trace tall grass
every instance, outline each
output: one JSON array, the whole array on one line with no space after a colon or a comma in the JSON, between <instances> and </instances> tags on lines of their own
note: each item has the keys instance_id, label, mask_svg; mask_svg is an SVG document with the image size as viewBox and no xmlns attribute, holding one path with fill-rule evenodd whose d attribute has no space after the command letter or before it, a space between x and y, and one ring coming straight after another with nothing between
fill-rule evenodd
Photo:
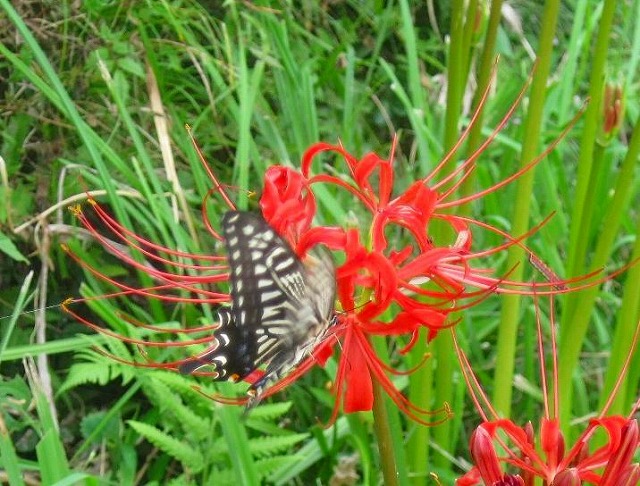
<instances>
[{"instance_id":1,"label":"tall grass","mask_svg":"<svg viewBox=\"0 0 640 486\"><path fill-rule=\"evenodd\" d=\"M408 421L390 402L377 400L388 418L383 423L366 413L342 417L326 431L318 423L329 416L333 400L325 388L336 362L316 371L242 420L240 408L213 403L194 390L195 378L125 366L91 350L96 345L123 359L135 359L135 349L86 331L61 313L58 304L71 295L91 296L110 292L103 283L78 269L55 244L42 244L62 242L106 273L146 287L154 283L144 272L131 272L92 241L62 209L67 198L84 199L87 191L104 190L99 200L126 226L162 245L190 252L212 252L215 243L206 237L198 214L210 186L184 127L189 124L209 162L241 208L254 208L266 167L279 163L296 166L306 148L315 141L340 142L353 154L388 153L394 133L399 136L395 175L400 190L429 172L458 139L487 83L493 90L468 141L451 162L451 168L474 151L497 124L531 75L533 85L518 112L482 155L476 171L460 190L467 194L501 181L544 150L588 100L586 113L553 152L533 171L469 207L469 213L518 237L553 211L556 216L527 242L560 277L580 276L599 268L615 269L638 257L638 162L640 143L638 58L640 41L640 3L570 1L523 4L511 11L521 22L521 30L499 13L507 7L497 0L486 10L477 2L392 2L258 3L169 1L120 3L83 2L45 8L2 1L0 67L3 79L0 209L0 316L2 373L0 424L0 462L11 484L24 484L35 475L44 482L216 484L305 483L352 475L365 484L379 484L381 460L373 430L384 424L395 469L397 484L428 484L431 472L447 485L468 465L467 438L478 421L465 392L450 343L444 335L399 359L394 343L375 343L380 353L409 366L427 352L434 355L420 371L398 384L417 405L432 409L449 402L456 416L442 427L426 428ZM562 424L567 429L601 407L621 367L640 314L638 266L611 282L566 296L559 305ZM494 297L463 313L457 328L464 348L499 412L520 424L540 416L534 317L531 302L514 296ZM214 310L185 304L169 308L152 301L97 299L88 308L101 324L135 338L150 333L124 324L118 310L163 327L216 320ZM33 318L24 312L33 283L29 269L50 265L49 279L37 287L49 306L45 341L32 341ZM602 134L603 87L615 80L624 87L624 111L618 133ZM358 218L344 196L319 188L320 223L354 224ZM513 279L541 279L516 248L490 264ZM615 407L622 414L638 394L640 354L636 352L633 365ZM44 353L49 366L27 374L21 360ZM234 386L199 380L202 391L234 394ZM473 242L479 249L501 244L495 235L479 232ZM39 383L48 373L56 405L49 409ZM224 208L210 204L209 215L214 225ZM497 54L500 58L493 81L489 78Z\"/></svg>"}]
</instances>

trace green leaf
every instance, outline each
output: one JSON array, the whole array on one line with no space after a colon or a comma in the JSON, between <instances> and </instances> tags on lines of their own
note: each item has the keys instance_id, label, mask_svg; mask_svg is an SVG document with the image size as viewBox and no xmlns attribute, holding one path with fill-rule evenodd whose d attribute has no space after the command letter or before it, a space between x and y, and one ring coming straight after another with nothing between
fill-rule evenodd
<instances>
[{"instance_id":1,"label":"green leaf","mask_svg":"<svg viewBox=\"0 0 640 486\"><path fill-rule=\"evenodd\" d=\"M29 263L28 259L21 253L10 239L4 234L0 232L0 250L14 260L25 263Z\"/></svg>"},{"instance_id":2,"label":"green leaf","mask_svg":"<svg viewBox=\"0 0 640 486\"><path fill-rule=\"evenodd\" d=\"M116 440L119 434L119 421L120 423L119 417L115 415L108 417L106 411L98 411L87 414L83 417L80 426L80 430L84 439L91 438L93 443L98 443L105 439L110 440ZM107 425L103 427L102 423L107 417ZM94 431L99 431L98 435L94 435Z\"/></svg>"},{"instance_id":3,"label":"green leaf","mask_svg":"<svg viewBox=\"0 0 640 486\"><path fill-rule=\"evenodd\" d=\"M59 434L54 428L50 428L44 435L36 447L36 452L40 469L43 484L53 484L62 479L70 473L63 446L61 442Z\"/></svg>"},{"instance_id":4,"label":"green leaf","mask_svg":"<svg viewBox=\"0 0 640 486\"><path fill-rule=\"evenodd\" d=\"M7 429L4 426L0 428L0 466L5 472L10 485L20 486L24 485L20 469L19 460L9 433Z\"/></svg>"}]
</instances>

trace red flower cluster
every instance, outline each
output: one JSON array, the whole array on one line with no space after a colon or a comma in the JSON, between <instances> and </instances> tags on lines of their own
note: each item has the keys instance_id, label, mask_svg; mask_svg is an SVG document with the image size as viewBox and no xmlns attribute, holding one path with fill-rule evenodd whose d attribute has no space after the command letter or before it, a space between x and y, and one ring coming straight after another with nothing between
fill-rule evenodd
<instances>
[{"instance_id":1,"label":"red flower cluster","mask_svg":"<svg viewBox=\"0 0 640 486\"><path fill-rule=\"evenodd\" d=\"M475 464L471 470L456 482L456 486L495 485L534 486L537 477L547 484L557 486L571 486L585 484L593 484L601 486L631 486L640 483L640 465L632 462L635 454L640 446L640 434L637 420L632 417L640 406L640 400L636 403L628 417L618 416L607 416L607 411L627 371L640 330L639 325L622 372L607 404L599 415L591 421L572 447L567 451L558 418L557 359L553 321L551 325L553 368L553 397L551 401L546 385L545 363L540 320L538 315L538 346L545 413L540 423L539 448L536 447L534 430L530 422L523 428L506 419L500 419L482 390L465 356L456 344L463 372L471 396L483 420L473 433L470 440L470 452ZM599 429L607 434L607 442L593 450L589 449L589 443ZM519 474L508 474L504 473L505 465ZM496 448L506 452L505 456L499 457ZM550 401L555 405L552 412Z\"/></svg>"}]
</instances>

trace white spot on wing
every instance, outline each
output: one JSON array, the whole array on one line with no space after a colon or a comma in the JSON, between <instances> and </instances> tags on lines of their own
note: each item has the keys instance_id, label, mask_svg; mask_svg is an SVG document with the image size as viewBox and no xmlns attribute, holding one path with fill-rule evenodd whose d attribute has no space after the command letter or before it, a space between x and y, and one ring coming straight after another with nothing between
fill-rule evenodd
<instances>
[{"instance_id":1,"label":"white spot on wing","mask_svg":"<svg viewBox=\"0 0 640 486\"><path fill-rule=\"evenodd\" d=\"M265 342L261 344L258 348L258 353L259 355L263 353L264 352L275 343L275 339L272 338Z\"/></svg>"},{"instance_id":2,"label":"white spot on wing","mask_svg":"<svg viewBox=\"0 0 640 486\"><path fill-rule=\"evenodd\" d=\"M266 242L262 240L257 238L254 238L249 241L248 246L249 248L254 249L258 249L262 250L266 249L268 245L267 244Z\"/></svg>"},{"instance_id":3,"label":"white spot on wing","mask_svg":"<svg viewBox=\"0 0 640 486\"><path fill-rule=\"evenodd\" d=\"M222 346L227 346L230 342L230 340L226 333L220 333L216 335L217 340L219 341Z\"/></svg>"},{"instance_id":4,"label":"white spot on wing","mask_svg":"<svg viewBox=\"0 0 640 486\"><path fill-rule=\"evenodd\" d=\"M294 258L290 257L285 260L279 263L274 267L276 271L280 271L284 270L289 267L294 263Z\"/></svg>"},{"instance_id":5,"label":"white spot on wing","mask_svg":"<svg viewBox=\"0 0 640 486\"><path fill-rule=\"evenodd\" d=\"M264 303L281 295L283 294L280 291L277 290L264 292L261 295L261 301Z\"/></svg>"},{"instance_id":6,"label":"white spot on wing","mask_svg":"<svg viewBox=\"0 0 640 486\"><path fill-rule=\"evenodd\" d=\"M253 234L255 230L254 226L250 224L248 224L242 228L242 231L244 235L248 236Z\"/></svg>"},{"instance_id":7,"label":"white spot on wing","mask_svg":"<svg viewBox=\"0 0 640 486\"><path fill-rule=\"evenodd\" d=\"M273 326L269 328L269 332L273 335L283 335L288 333L290 330L286 327L277 326Z\"/></svg>"},{"instance_id":8,"label":"white spot on wing","mask_svg":"<svg viewBox=\"0 0 640 486\"><path fill-rule=\"evenodd\" d=\"M279 311L279 307L270 306L268 306L263 309L262 318L263 320L267 320L271 318L272 316L277 315Z\"/></svg>"}]
</instances>

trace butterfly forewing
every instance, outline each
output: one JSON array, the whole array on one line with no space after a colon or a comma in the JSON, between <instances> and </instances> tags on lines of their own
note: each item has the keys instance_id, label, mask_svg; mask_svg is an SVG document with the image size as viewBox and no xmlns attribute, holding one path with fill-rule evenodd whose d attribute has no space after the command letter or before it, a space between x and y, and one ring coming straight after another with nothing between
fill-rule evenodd
<instances>
[{"instance_id":1,"label":"butterfly forewing","mask_svg":"<svg viewBox=\"0 0 640 486\"><path fill-rule=\"evenodd\" d=\"M266 384L279 378L300 362L321 339L332 322L335 288L334 265L329 255L309 256L302 262L287 243L272 229L260 215L249 212L231 211L222 216L222 226L230 272L231 296L231 308L220 308L220 327L216 331L217 347L208 353L182 366L181 371L190 372L205 364L214 364L219 379L242 379L258 368L265 367L264 374L252 387L258 395Z\"/></svg>"}]
</instances>

